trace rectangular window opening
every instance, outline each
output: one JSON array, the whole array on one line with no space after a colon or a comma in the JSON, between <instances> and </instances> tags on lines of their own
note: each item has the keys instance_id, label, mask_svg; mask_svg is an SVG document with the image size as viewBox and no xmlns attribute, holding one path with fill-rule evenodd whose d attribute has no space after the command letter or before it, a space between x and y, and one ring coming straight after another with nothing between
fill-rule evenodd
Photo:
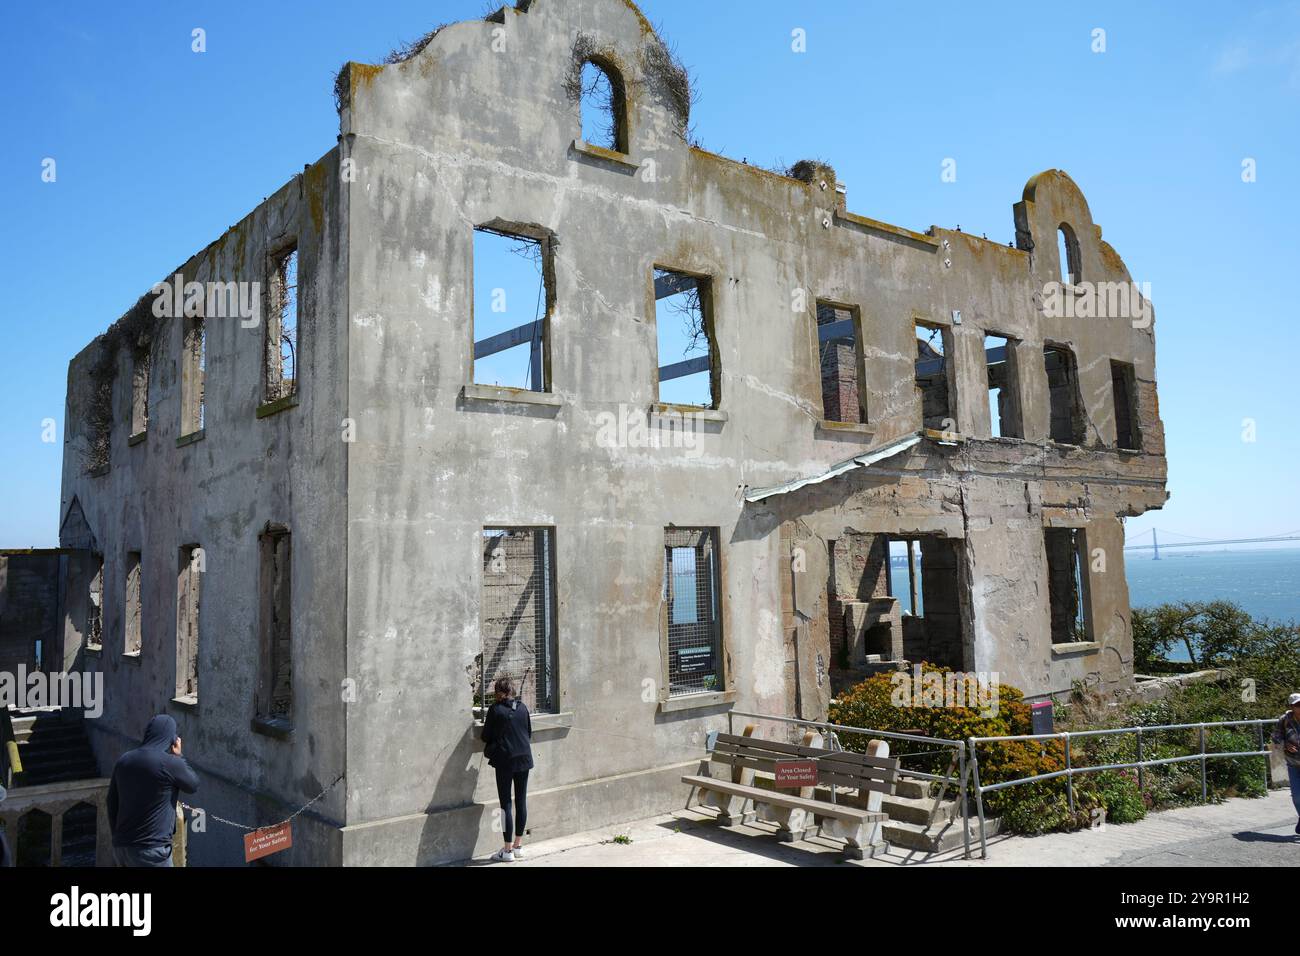
<instances>
[{"instance_id":1,"label":"rectangular window opening","mask_svg":"<svg viewBox=\"0 0 1300 956\"><path fill-rule=\"evenodd\" d=\"M151 364L151 350L147 344L133 349L132 384L132 394L130 433L133 436L141 435L147 431L149 413L148 398Z\"/></svg>"},{"instance_id":2,"label":"rectangular window opening","mask_svg":"<svg viewBox=\"0 0 1300 956\"><path fill-rule=\"evenodd\" d=\"M889 543L889 594L897 599L903 614L921 618L924 613L923 582L923 568L921 560L921 541L916 538L890 538Z\"/></svg>"},{"instance_id":3,"label":"rectangular window opening","mask_svg":"<svg viewBox=\"0 0 1300 956\"><path fill-rule=\"evenodd\" d=\"M1136 405L1136 382L1134 366L1128 363L1110 361L1114 405L1117 447L1128 450L1140 450L1141 444Z\"/></svg>"},{"instance_id":4,"label":"rectangular window opening","mask_svg":"<svg viewBox=\"0 0 1300 956\"><path fill-rule=\"evenodd\" d=\"M956 431L956 426L951 412L950 392L946 356L945 333L942 327L916 323L915 328L917 348L917 357L915 363L915 384L921 396L923 428L941 431Z\"/></svg>"},{"instance_id":5,"label":"rectangular window opening","mask_svg":"<svg viewBox=\"0 0 1300 956\"><path fill-rule=\"evenodd\" d=\"M143 623L142 618L142 587L141 554L133 551L127 553L124 608L124 653L130 655L140 655L142 648Z\"/></svg>"},{"instance_id":6,"label":"rectangular window opening","mask_svg":"<svg viewBox=\"0 0 1300 956\"><path fill-rule=\"evenodd\" d=\"M857 309L819 300L816 304L816 312L824 420L849 423L866 423L867 419L865 397L860 387L860 373L862 353Z\"/></svg>"},{"instance_id":7,"label":"rectangular window opening","mask_svg":"<svg viewBox=\"0 0 1300 956\"><path fill-rule=\"evenodd\" d=\"M196 702L198 696L198 660L201 584L203 553L199 545L185 545L179 551L177 582L176 652L176 697Z\"/></svg>"},{"instance_id":8,"label":"rectangular window opening","mask_svg":"<svg viewBox=\"0 0 1300 956\"><path fill-rule=\"evenodd\" d=\"M716 528L666 528L665 533L665 567L663 589L666 611L664 620L668 665L669 697L725 690L721 662L721 619L719 601L719 573Z\"/></svg>"},{"instance_id":9,"label":"rectangular window opening","mask_svg":"<svg viewBox=\"0 0 1300 956\"><path fill-rule=\"evenodd\" d=\"M519 528L485 528L482 533L481 622L482 644L475 684L475 707L481 712L492 703L494 683L503 676L511 679L519 696L534 714L559 713L557 666L554 529L547 527Z\"/></svg>"},{"instance_id":10,"label":"rectangular window opening","mask_svg":"<svg viewBox=\"0 0 1300 956\"><path fill-rule=\"evenodd\" d=\"M719 406L719 381L711 299L711 284L709 279L655 267L654 282L658 367L658 401L664 403L715 408Z\"/></svg>"},{"instance_id":11,"label":"rectangular window opening","mask_svg":"<svg viewBox=\"0 0 1300 956\"><path fill-rule=\"evenodd\" d=\"M291 574L291 536L288 530L280 526L271 525L259 537L259 678L256 700L256 715L265 720L290 721L292 716Z\"/></svg>"},{"instance_id":12,"label":"rectangular window opening","mask_svg":"<svg viewBox=\"0 0 1300 956\"><path fill-rule=\"evenodd\" d=\"M298 287L298 248L293 244L272 257L268 285L271 308L267 309L264 373L264 402L272 402L297 393L299 378L298 369L300 322Z\"/></svg>"},{"instance_id":13,"label":"rectangular window opening","mask_svg":"<svg viewBox=\"0 0 1300 956\"><path fill-rule=\"evenodd\" d=\"M1084 572L1086 558L1085 535L1082 529L1068 528L1045 528L1044 533L1047 562L1052 644L1091 640L1091 625L1088 612L1087 590L1088 582Z\"/></svg>"},{"instance_id":14,"label":"rectangular window opening","mask_svg":"<svg viewBox=\"0 0 1300 956\"><path fill-rule=\"evenodd\" d=\"M92 650L102 650L103 602L104 563L102 556L95 556L93 566L95 570L89 582L86 615L85 646Z\"/></svg>"},{"instance_id":15,"label":"rectangular window opening","mask_svg":"<svg viewBox=\"0 0 1300 956\"><path fill-rule=\"evenodd\" d=\"M182 437L202 430L205 426L206 331L203 316L187 316L185 320L182 365L181 369L183 406L181 428Z\"/></svg>"},{"instance_id":16,"label":"rectangular window opening","mask_svg":"<svg viewBox=\"0 0 1300 956\"><path fill-rule=\"evenodd\" d=\"M1044 349L1044 363L1049 387L1050 421L1049 435L1052 441L1065 444L1082 445L1086 436L1082 412L1075 356L1069 348L1047 345Z\"/></svg>"},{"instance_id":17,"label":"rectangular window opening","mask_svg":"<svg viewBox=\"0 0 1300 956\"><path fill-rule=\"evenodd\" d=\"M1023 438L1023 434L1020 405L1018 371L1016 365L1016 340L995 334L986 334L984 338L988 395L992 437Z\"/></svg>"},{"instance_id":18,"label":"rectangular window opening","mask_svg":"<svg viewBox=\"0 0 1300 956\"><path fill-rule=\"evenodd\" d=\"M957 669L965 667L967 662L966 630L964 626L959 542L936 534L915 536L891 536L889 548L890 560L890 594L898 600L902 614L903 657L907 659Z\"/></svg>"},{"instance_id":19,"label":"rectangular window opening","mask_svg":"<svg viewBox=\"0 0 1300 956\"><path fill-rule=\"evenodd\" d=\"M553 285L550 240L486 227L475 228L473 242L473 308L474 344L473 382L477 384L495 385L541 392L549 391L549 314Z\"/></svg>"}]
</instances>

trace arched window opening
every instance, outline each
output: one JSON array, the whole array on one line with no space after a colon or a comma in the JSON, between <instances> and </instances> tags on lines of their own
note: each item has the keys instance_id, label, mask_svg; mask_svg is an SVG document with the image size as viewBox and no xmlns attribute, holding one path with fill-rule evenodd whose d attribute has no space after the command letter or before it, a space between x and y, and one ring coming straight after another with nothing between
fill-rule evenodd
<instances>
[{"instance_id":1,"label":"arched window opening","mask_svg":"<svg viewBox=\"0 0 1300 956\"><path fill-rule=\"evenodd\" d=\"M1078 284L1081 280L1080 256L1077 238L1069 225L1062 223L1058 230L1058 253L1062 283L1073 285Z\"/></svg>"},{"instance_id":2,"label":"arched window opening","mask_svg":"<svg viewBox=\"0 0 1300 956\"><path fill-rule=\"evenodd\" d=\"M625 114L625 100L621 78L616 70L609 66L589 59L582 64L580 105L583 142L622 153L628 153Z\"/></svg>"}]
</instances>

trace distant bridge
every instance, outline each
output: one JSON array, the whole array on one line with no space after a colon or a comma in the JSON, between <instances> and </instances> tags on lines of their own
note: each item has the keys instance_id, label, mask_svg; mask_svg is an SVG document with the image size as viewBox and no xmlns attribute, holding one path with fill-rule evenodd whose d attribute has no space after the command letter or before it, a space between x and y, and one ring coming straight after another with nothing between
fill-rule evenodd
<instances>
[{"instance_id":1,"label":"distant bridge","mask_svg":"<svg viewBox=\"0 0 1300 956\"><path fill-rule=\"evenodd\" d=\"M1185 541L1168 542L1161 544L1158 540L1158 529L1152 528L1151 533L1151 544L1125 544L1124 551L1142 551L1149 550L1153 552L1153 560L1159 560L1161 549L1256 543L1270 543L1290 541L1300 541L1300 529L1273 536L1235 539L1207 539L1165 531L1164 534L1190 539Z\"/></svg>"}]
</instances>

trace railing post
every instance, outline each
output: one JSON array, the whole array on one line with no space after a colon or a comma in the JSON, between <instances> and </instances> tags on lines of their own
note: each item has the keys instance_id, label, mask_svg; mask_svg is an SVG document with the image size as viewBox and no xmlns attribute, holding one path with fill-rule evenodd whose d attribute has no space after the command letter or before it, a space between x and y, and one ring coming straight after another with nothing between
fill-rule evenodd
<instances>
[{"instance_id":1,"label":"railing post","mask_svg":"<svg viewBox=\"0 0 1300 956\"><path fill-rule=\"evenodd\" d=\"M1198 728L1199 734L1199 741L1201 758L1200 763L1201 767L1202 799L1202 803L1207 802L1207 764L1206 751L1205 724L1201 723Z\"/></svg>"},{"instance_id":2,"label":"railing post","mask_svg":"<svg viewBox=\"0 0 1300 956\"><path fill-rule=\"evenodd\" d=\"M1136 732L1136 742L1137 776L1140 793L1144 791L1144 770L1142 763L1144 758L1143 754L1142 729L1139 727Z\"/></svg>"},{"instance_id":3,"label":"railing post","mask_svg":"<svg viewBox=\"0 0 1300 956\"><path fill-rule=\"evenodd\" d=\"M1265 794L1266 796L1272 784L1271 759L1269 753L1264 753L1264 774ZM1260 722L1256 724L1259 743L1258 748L1261 752L1266 751L1264 731L1264 723Z\"/></svg>"},{"instance_id":4,"label":"railing post","mask_svg":"<svg viewBox=\"0 0 1300 956\"><path fill-rule=\"evenodd\" d=\"M969 738L968 742L971 749L971 765L976 796L978 818L980 829L981 859L987 859L987 847L984 810L982 798L982 792L979 777L977 753L973 738Z\"/></svg>"},{"instance_id":5,"label":"railing post","mask_svg":"<svg viewBox=\"0 0 1300 956\"><path fill-rule=\"evenodd\" d=\"M1071 814L1075 811L1075 802L1072 781L1071 747L1069 732L1063 732L1064 743L1068 802Z\"/></svg>"},{"instance_id":6,"label":"railing post","mask_svg":"<svg viewBox=\"0 0 1300 956\"><path fill-rule=\"evenodd\" d=\"M960 776L959 789L959 796L961 807L961 816L963 831L963 844L964 848L963 859L970 859L970 841L969 812L967 796L966 744L961 743L958 750L959 756L959 772Z\"/></svg>"}]
</instances>

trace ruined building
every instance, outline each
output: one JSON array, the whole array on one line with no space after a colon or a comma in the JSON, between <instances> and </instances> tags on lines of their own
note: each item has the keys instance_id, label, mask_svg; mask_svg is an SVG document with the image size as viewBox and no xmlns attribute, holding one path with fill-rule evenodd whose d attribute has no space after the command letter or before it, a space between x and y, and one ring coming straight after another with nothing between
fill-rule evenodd
<instances>
[{"instance_id":1,"label":"ruined building","mask_svg":"<svg viewBox=\"0 0 1300 956\"><path fill-rule=\"evenodd\" d=\"M688 144L689 79L631 0L534 0L437 31L380 67L350 63L339 73L339 144L177 270L184 283L205 283L174 319L154 315L172 276L70 363L61 525L70 563L63 661L106 674L105 716L88 724L103 772L160 708L177 716L207 812L252 825L273 822L327 790L294 824L294 847L270 861L315 864L427 863L491 849L495 791L476 736L476 710L498 673L514 675L536 715L530 823L538 839L682 806L682 774L730 709L821 717L838 682L907 660L992 673L1036 696L1132 680L1132 655L1121 521L1166 501L1150 305L1136 296L1137 317L1089 315L1090 284L1130 282L1074 181L1056 169L1032 177L1014 208L1014 246L935 226L922 233L855 214L830 165L809 161L775 174ZM512 327L480 303L479 239L506 237L542 278L536 314ZM241 862L240 830L212 822L189 842L192 863ZM610 108L602 142L583 133L589 78ZM507 386L481 364L508 353L523 378ZM260 321L248 322L231 303L257 282Z\"/></svg>"}]
</instances>

